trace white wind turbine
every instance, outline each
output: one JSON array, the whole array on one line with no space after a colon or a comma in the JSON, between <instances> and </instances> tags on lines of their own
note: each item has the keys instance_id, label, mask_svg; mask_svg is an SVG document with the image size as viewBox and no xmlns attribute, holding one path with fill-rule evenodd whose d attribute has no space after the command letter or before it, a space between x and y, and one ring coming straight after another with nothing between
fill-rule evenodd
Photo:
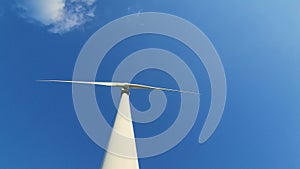
<instances>
[{"instance_id":1,"label":"white wind turbine","mask_svg":"<svg viewBox=\"0 0 300 169\"><path fill-rule=\"evenodd\" d=\"M55 80L39 80L45 82L53 82L70 83L79 84L96 85L114 87L121 87L121 97L119 106L117 114L115 120L113 128L114 132L111 134L107 149L107 152L104 158L102 165L102 169L139 169L138 157L137 152L133 126L130 108L129 95L129 88L137 89L141 89L160 90L165 91L178 92L190 94L198 94L200 93L187 91L171 89L151 86L139 84L126 83L116 82L99 82L77 81ZM117 149L122 148L128 152L132 157L125 157L110 153L110 150ZM123 145L117 138L117 134L119 134L132 140L127 145Z\"/></svg>"}]
</instances>

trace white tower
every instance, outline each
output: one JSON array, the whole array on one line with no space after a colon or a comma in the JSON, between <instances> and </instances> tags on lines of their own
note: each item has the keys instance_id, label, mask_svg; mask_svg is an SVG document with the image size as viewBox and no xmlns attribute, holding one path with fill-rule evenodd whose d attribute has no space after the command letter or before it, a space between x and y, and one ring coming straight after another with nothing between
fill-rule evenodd
<instances>
[{"instance_id":1,"label":"white tower","mask_svg":"<svg viewBox=\"0 0 300 169\"><path fill-rule=\"evenodd\" d=\"M137 154L135 138L131 114L129 98L129 88L127 87L123 87L122 89L120 102L117 114L115 120L113 128L114 132L112 132L107 149L107 152L104 158L102 166L102 169L139 169L138 157ZM132 157L125 157L111 153L112 151L109 150L117 149L122 149L128 153ZM123 145L123 143L119 140L117 140L117 138L116 134L119 134L130 139L131 141L130 143L126 142L127 145ZM123 115L120 114L122 113Z\"/></svg>"}]
</instances>

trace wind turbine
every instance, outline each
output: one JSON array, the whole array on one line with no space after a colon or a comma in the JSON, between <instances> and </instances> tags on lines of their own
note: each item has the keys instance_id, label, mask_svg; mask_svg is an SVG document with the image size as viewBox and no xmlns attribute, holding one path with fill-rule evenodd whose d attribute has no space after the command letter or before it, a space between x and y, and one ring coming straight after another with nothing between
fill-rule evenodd
<instances>
[{"instance_id":1,"label":"wind turbine","mask_svg":"<svg viewBox=\"0 0 300 169\"><path fill-rule=\"evenodd\" d=\"M142 89L159 90L164 91L177 92L191 94L198 94L200 93L187 91L164 88L151 86L139 84L126 83L118 82L98 82L78 81L56 80L39 80L42 82L49 82L72 83L77 84L96 85L114 87L121 87L121 97L117 113L113 127L114 132L111 134L107 149L107 152L104 158L102 165L102 169L139 169L138 157L137 152L135 139L133 126L130 108L129 95L129 88L136 89ZM130 158L121 156L114 154L109 151L117 148L122 148L126 150L131 156ZM117 138L117 133L132 140L129 143L127 142L128 145L123 145Z\"/></svg>"}]
</instances>

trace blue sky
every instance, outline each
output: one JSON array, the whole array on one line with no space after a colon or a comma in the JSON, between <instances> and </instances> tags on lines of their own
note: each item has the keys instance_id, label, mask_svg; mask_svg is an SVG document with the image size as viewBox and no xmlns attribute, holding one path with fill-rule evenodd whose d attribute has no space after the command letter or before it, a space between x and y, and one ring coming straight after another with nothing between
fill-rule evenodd
<instances>
[{"instance_id":1,"label":"blue sky","mask_svg":"<svg viewBox=\"0 0 300 169\"><path fill-rule=\"evenodd\" d=\"M213 136L204 144L198 144L198 138L209 108L210 98L210 86L208 76L201 62L186 54L191 52L183 46L179 49L180 44L164 37L154 36L139 36L122 42L108 54L103 67L107 73L97 75L98 80L110 80L114 67L121 58L134 51L149 47L158 47L172 51L186 61L193 71L199 72L198 82L201 86L201 106L197 120L191 131L183 141L171 150L158 156L139 160L141 169L159 168L216 169L264 169L268 168L277 169L298 169L300 165L300 75L300 3L295 0L280 1L256 0L244 2L235 0L221 1L176 1L166 0L140 1L92 0L83 2L79 1L47 0L37 3L33 0L29 1L17 1L1 0L0 5L0 73L1 79L0 88L1 92L0 113L0 169L91 169L100 167L105 151L96 145L83 131L78 121L73 107L71 86L67 84L51 84L37 83L36 79L71 79L75 63L82 46L93 33L107 23L122 16L139 12L164 12L179 16L191 22L201 29L210 39L218 52L223 63L227 79L228 92L226 105L222 121ZM150 136L165 130L175 118L176 114L169 113L177 106L170 106L159 120L145 125L135 124L137 136L144 137ZM148 82L158 86L162 80L167 85L176 86L172 79L161 72L148 70L135 77L134 82ZM137 95L131 100L139 109L145 109L150 105L145 98L148 94L133 91L131 95ZM108 88L97 88L96 92L103 95L97 95L99 103L103 98L110 98ZM101 106L107 112L116 112L110 99ZM111 124L115 114L109 113L104 115ZM171 99L177 95L167 94ZM123 56L115 56L120 52Z\"/></svg>"}]
</instances>

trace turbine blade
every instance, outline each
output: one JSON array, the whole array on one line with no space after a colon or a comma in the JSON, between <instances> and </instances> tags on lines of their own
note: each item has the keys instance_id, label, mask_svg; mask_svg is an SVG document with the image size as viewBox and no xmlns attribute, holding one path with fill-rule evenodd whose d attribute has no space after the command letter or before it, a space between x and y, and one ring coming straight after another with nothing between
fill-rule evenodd
<instances>
[{"instance_id":1,"label":"turbine blade","mask_svg":"<svg viewBox=\"0 0 300 169\"><path fill-rule=\"evenodd\" d=\"M151 86L139 84L124 83L120 82L96 82L82 81L78 81L60 80L39 80L37 81L44 82L51 82L68 83L82 84L95 85L105 86L114 87L127 87L135 89L144 89L157 90L166 91L177 92L189 94L199 94L201 93L190 91L178 90L174 89L164 88Z\"/></svg>"},{"instance_id":2,"label":"turbine blade","mask_svg":"<svg viewBox=\"0 0 300 169\"><path fill-rule=\"evenodd\" d=\"M139 84L129 84L131 83L128 84L130 88L141 89L146 89L157 90L166 91L177 92L189 94L199 94L201 93L190 91L178 90L174 89L164 88L151 86Z\"/></svg>"},{"instance_id":3,"label":"turbine blade","mask_svg":"<svg viewBox=\"0 0 300 169\"><path fill-rule=\"evenodd\" d=\"M52 82L67 83L81 84L96 85L106 86L113 87L124 87L125 85L125 83L113 82L97 82L81 81L77 81L61 80L39 80L37 81L44 82Z\"/></svg>"}]
</instances>

